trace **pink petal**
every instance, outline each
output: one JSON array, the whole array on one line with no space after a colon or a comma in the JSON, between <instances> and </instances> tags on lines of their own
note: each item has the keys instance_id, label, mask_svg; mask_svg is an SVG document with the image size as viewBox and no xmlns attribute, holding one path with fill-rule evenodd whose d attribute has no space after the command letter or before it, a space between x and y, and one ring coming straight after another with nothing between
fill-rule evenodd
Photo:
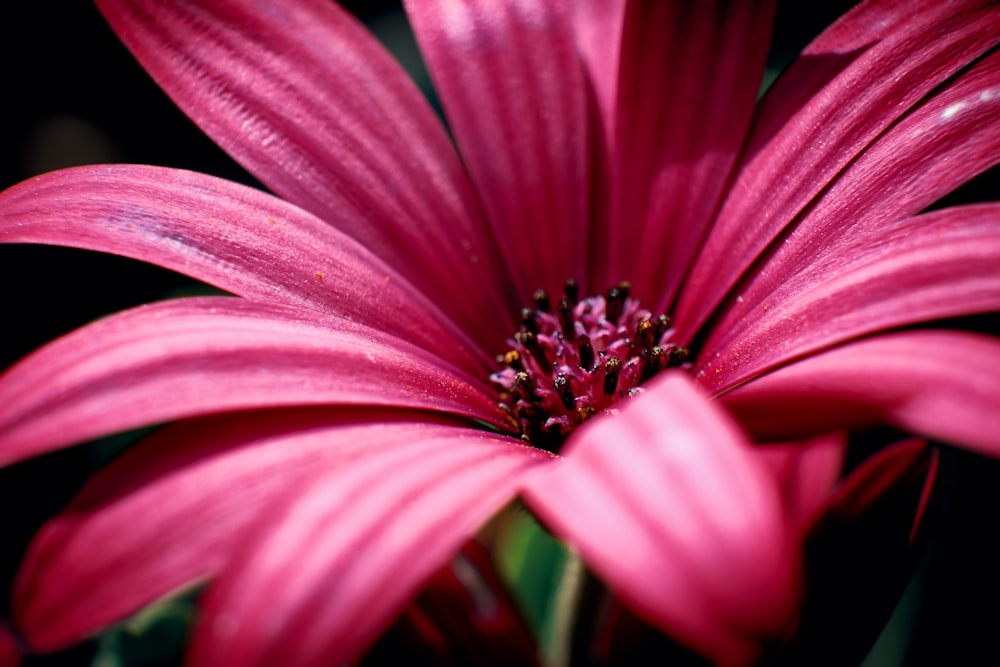
<instances>
[{"instance_id":1,"label":"pink petal","mask_svg":"<svg viewBox=\"0 0 1000 667\"><path fill-rule=\"evenodd\" d=\"M919 520L928 491L936 477L938 455L923 442L910 440L890 447L865 460L840 486L830 498L827 511L816 524L806 544L808 593L799 625L790 645L782 651L783 663L799 665L847 665L861 662L897 604L911 573L915 558L911 545L914 526Z\"/></svg>"},{"instance_id":2,"label":"pink petal","mask_svg":"<svg viewBox=\"0 0 1000 667\"><path fill-rule=\"evenodd\" d=\"M45 243L111 252L156 264L191 276L225 290L265 302L301 305L362 322L390 333L401 333L421 346L456 359L464 367L482 369L489 356L396 271L365 248L299 208L257 190L198 173L147 166L106 166L74 168L37 177L0 193L0 241L10 243Z\"/></svg>"},{"instance_id":3,"label":"pink petal","mask_svg":"<svg viewBox=\"0 0 1000 667\"><path fill-rule=\"evenodd\" d=\"M374 648L365 658L365 664L383 665L402 664L455 665L475 665L479 667L539 667L537 641L518 611L518 606L496 571L493 554L487 546L477 540L469 540L451 563L438 571L388 632L382 635Z\"/></svg>"},{"instance_id":4,"label":"pink petal","mask_svg":"<svg viewBox=\"0 0 1000 667\"><path fill-rule=\"evenodd\" d=\"M768 260L765 270L794 272L803 261L808 263L816 252L841 242L878 233L879 227L918 213L959 186L1000 161L1000 52L994 52L953 79L942 90L913 110L874 142L832 184L812 205L809 210Z\"/></svg>"},{"instance_id":5,"label":"pink petal","mask_svg":"<svg viewBox=\"0 0 1000 667\"><path fill-rule=\"evenodd\" d=\"M861 427L882 421L909 432L957 444L981 453L1000 458L1000 339L966 332L925 330L888 334L847 344L779 369L722 396L722 400L751 432L763 439L791 438L835 428Z\"/></svg>"},{"instance_id":6,"label":"pink petal","mask_svg":"<svg viewBox=\"0 0 1000 667\"><path fill-rule=\"evenodd\" d=\"M847 450L847 441L844 433L817 436L811 440L801 442L774 444L758 447L756 451L761 460L771 469L778 487L781 491L785 506L791 523L804 530L825 506L831 491L839 479L842 472Z\"/></svg>"},{"instance_id":7,"label":"pink petal","mask_svg":"<svg viewBox=\"0 0 1000 667\"><path fill-rule=\"evenodd\" d=\"M765 315L762 305L788 301L797 289L828 279L815 273L824 266L841 272L844 258L858 252L891 254L894 247L905 253L907 244L898 241L914 223L904 218L917 212L1000 159L1000 52L982 60L876 141L827 191L747 281L738 288L739 300L724 307L725 313L715 328L714 344L721 345L720 332L729 332L728 341L742 335L745 324ZM997 228L995 220L985 220L985 226ZM994 219L1000 219L1000 211L995 210Z\"/></svg>"},{"instance_id":8,"label":"pink petal","mask_svg":"<svg viewBox=\"0 0 1000 667\"><path fill-rule=\"evenodd\" d=\"M685 644L709 656L720 665L749 665L760 651L759 640L781 636L793 619L798 593L797 549L771 472L720 408L706 400L685 375L670 373L622 408L621 415L597 420L567 444L565 460L527 480L526 502L555 533L580 550L583 559L629 607Z\"/></svg>"},{"instance_id":9,"label":"pink petal","mask_svg":"<svg viewBox=\"0 0 1000 667\"><path fill-rule=\"evenodd\" d=\"M823 33L774 85L759 109L735 182L687 282L675 313L682 338L689 339L759 254L852 160L865 151L871 142L934 89L1000 41L1000 6L978 0L944 3L933 0L904 4L888 1L862 3Z\"/></svg>"},{"instance_id":10,"label":"pink petal","mask_svg":"<svg viewBox=\"0 0 1000 667\"><path fill-rule=\"evenodd\" d=\"M21 664L22 654L19 644L11 632L6 622L0 620L0 667L17 667Z\"/></svg>"},{"instance_id":11,"label":"pink petal","mask_svg":"<svg viewBox=\"0 0 1000 667\"><path fill-rule=\"evenodd\" d=\"M251 665L313 666L338 664L358 658L388 626L431 575L447 563L487 517L511 499L524 471L549 460L545 454L488 433L456 432L452 434L418 436L372 452L352 465L335 469L310 486L292 492L289 505L278 507L261 517L262 529L209 591L193 641L189 664L193 667L224 664L239 667Z\"/></svg>"},{"instance_id":12,"label":"pink petal","mask_svg":"<svg viewBox=\"0 0 1000 667\"><path fill-rule=\"evenodd\" d=\"M426 294L442 294L441 306L466 329L486 341L510 328L511 305L499 286L508 284L490 232L482 222L466 174L436 116L396 62L344 9L326 0L275 0L270 2L202 1L169 2L101 0L97 4L117 34L161 87L213 139L276 194L304 208L361 242Z\"/></svg>"},{"instance_id":13,"label":"pink petal","mask_svg":"<svg viewBox=\"0 0 1000 667\"><path fill-rule=\"evenodd\" d=\"M584 279L590 190L588 117L583 72L573 44L566 3L550 0L527 0L515 3L481 0L419 0L405 3L417 38L459 146L475 182L523 300L536 288L559 291L567 278Z\"/></svg>"},{"instance_id":14,"label":"pink petal","mask_svg":"<svg viewBox=\"0 0 1000 667\"><path fill-rule=\"evenodd\" d=\"M714 328L695 363L696 377L714 391L726 390L789 361L862 335L934 319L1000 310L1000 213L1000 204L987 204L942 210L882 226L825 249L813 262L794 275L763 270L745 285L746 296L739 295Z\"/></svg>"},{"instance_id":15,"label":"pink petal","mask_svg":"<svg viewBox=\"0 0 1000 667\"><path fill-rule=\"evenodd\" d=\"M16 581L15 606L17 626L32 647L38 650L59 649L133 613L156 599L198 579L215 576L227 566L247 531L281 498L335 469L347 468L400 447L407 451L423 438L457 439L463 430L439 421L415 422L413 414L372 411L289 410L230 415L185 422L165 428L133 448L95 475L65 510L42 528L27 552ZM481 443L469 443L474 451Z\"/></svg>"},{"instance_id":16,"label":"pink petal","mask_svg":"<svg viewBox=\"0 0 1000 667\"><path fill-rule=\"evenodd\" d=\"M768 50L773 10L773 2L699 2L650 0L574 4L578 40L597 96L608 154L609 216L594 237L595 286L600 290L625 278L633 281L640 299L660 300L660 307L670 304L718 204L724 187L744 140L754 106Z\"/></svg>"},{"instance_id":17,"label":"pink petal","mask_svg":"<svg viewBox=\"0 0 1000 667\"><path fill-rule=\"evenodd\" d=\"M99 321L45 347L18 363L0 379L0 464L7 464L57 447L153 423L223 411L297 405L377 405L456 413L503 427L505 419L484 380L466 374L402 340L343 321L318 318L312 312L280 309L229 297L217 297L163 302L131 310Z\"/></svg>"}]
</instances>

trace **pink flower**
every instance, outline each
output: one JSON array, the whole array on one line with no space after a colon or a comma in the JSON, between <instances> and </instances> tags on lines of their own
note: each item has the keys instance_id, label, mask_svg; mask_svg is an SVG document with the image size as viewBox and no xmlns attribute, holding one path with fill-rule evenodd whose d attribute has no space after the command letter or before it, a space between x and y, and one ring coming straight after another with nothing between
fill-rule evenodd
<instances>
[{"instance_id":1,"label":"pink flower","mask_svg":"<svg viewBox=\"0 0 1000 667\"><path fill-rule=\"evenodd\" d=\"M920 443L903 443L872 457L839 486L844 440L827 432L881 424L994 455L1000 446L1000 341L950 328L910 328L1000 307L998 204L927 209L1000 158L1000 8L986 2L865 2L823 33L756 104L773 11L770 3L415 1L407 6L458 148L390 57L338 7L321 1L174 2L98 0L114 30L168 94L215 140L278 196L174 168L117 165L76 168L39 177L0 193L0 241L67 245L122 254L188 274L238 296L193 298L145 306L99 321L38 350L0 378L0 461L7 464L109 433L173 421L100 472L65 511L42 528L25 558L15 586L13 626L33 650L63 647L194 579L214 577L191 649L192 665L326 664L358 658L482 523L517 494L588 563L634 613L720 664L748 664L769 644L805 627L800 542L845 515L855 522L897 488L911 500L901 547L907 547L935 464ZM761 441L812 440L798 448L753 449L720 403ZM523 328L504 369L494 362ZM521 316L520 305L539 287L536 309ZM519 440L556 449L576 427L557 457ZM579 424L594 412L620 413Z\"/></svg>"}]
</instances>

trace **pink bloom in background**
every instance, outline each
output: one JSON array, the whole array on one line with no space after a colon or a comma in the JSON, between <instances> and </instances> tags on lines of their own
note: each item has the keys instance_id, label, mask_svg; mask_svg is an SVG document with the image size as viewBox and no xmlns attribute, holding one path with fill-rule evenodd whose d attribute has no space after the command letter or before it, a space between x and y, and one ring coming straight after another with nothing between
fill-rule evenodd
<instances>
[{"instance_id":1,"label":"pink bloom in background","mask_svg":"<svg viewBox=\"0 0 1000 667\"><path fill-rule=\"evenodd\" d=\"M1000 158L1000 7L988 2L864 2L823 33L757 103L774 8L768 2L410 2L408 11L458 149L418 92L379 44L338 7L325 1L173 2L98 0L108 22L156 81L196 123L277 196L198 173L148 166L108 165L70 169L34 178L0 194L0 241L71 246L121 254L182 272L235 295L181 299L140 307L91 324L35 352L0 377L0 461L8 464L110 433L171 421L95 475L67 509L40 529L15 581L11 626L28 650L66 647L193 581L212 578L190 646L190 665L319 665L359 659L489 518L517 496L574 549L631 613L720 665L752 664L766 650L801 656L824 591L816 545L843 536L844 549L903 557L912 542L934 473L935 459L921 440L883 448L842 479L846 430L881 424L990 455L1000 454L1000 340L932 323L1000 308L1000 204L928 209ZM876 545L851 543L850 533L900 498L905 510ZM882 607L854 622L863 628L884 618ZM743 431L763 442L803 442L755 448ZM0 627L0 652L10 652L11 635Z\"/></svg>"}]
</instances>

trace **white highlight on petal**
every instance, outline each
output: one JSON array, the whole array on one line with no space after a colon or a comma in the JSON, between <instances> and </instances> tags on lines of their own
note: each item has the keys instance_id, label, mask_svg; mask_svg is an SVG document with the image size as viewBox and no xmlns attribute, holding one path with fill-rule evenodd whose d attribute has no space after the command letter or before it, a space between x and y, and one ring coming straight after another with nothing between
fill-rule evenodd
<instances>
[{"instance_id":1,"label":"white highlight on petal","mask_svg":"<svg viewBox=\"0 0 1000 667\"><path fill-rule=\"evenodd\" d=\"M965 101L961 101L950 105L943 110L941 114L941 118L946 120L953 117L968 105Z\"/></svg>"}]
</instances>

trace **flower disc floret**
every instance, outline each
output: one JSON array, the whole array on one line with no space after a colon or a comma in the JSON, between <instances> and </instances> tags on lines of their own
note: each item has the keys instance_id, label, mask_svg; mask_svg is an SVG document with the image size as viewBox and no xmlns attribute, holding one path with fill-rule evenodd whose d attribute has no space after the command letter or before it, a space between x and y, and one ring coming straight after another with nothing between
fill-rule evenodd
<instances>
[{"instance_id":1,"label":"flower disc floret","mask_svg":"<svg viewBox=\"0 0 1000 667\"><path fill-rule=\"evenodd\" d=\"M533 307L522 309L520 329L509 342L511 349L496 358L502 369L489 376L501 391L501 405L509 412L527 442L550 451L557 451L568 435L582 422L597 414L615 414L618 400L641 393L641 384L666 368L685 365L689 352L671 341L674 331L669 317L665 313L655 317L635 299L630 298L630 283L623 281L603 294L580 299L576 281L568 280L560 299L553 305L546 291L538 290L532 294Z\"/></svg>"}]
</instances>

